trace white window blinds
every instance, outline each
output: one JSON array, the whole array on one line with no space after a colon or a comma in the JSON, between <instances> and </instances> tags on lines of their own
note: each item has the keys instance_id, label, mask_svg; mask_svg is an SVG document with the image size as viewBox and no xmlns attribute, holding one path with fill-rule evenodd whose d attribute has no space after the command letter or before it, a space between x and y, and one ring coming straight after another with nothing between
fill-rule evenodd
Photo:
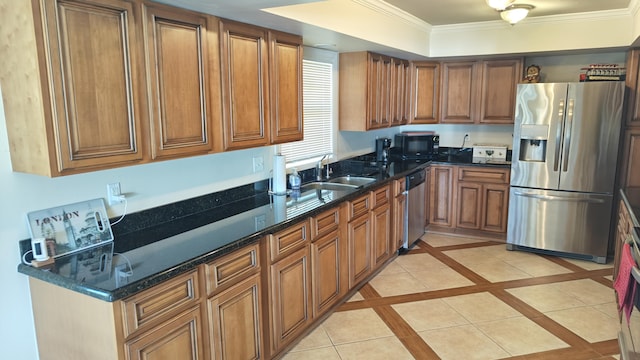
<instances>
[{"instance_id":1,"label":"white window blinds","mask_svg":"<svg viewBox=\"0 0 640 360\"><path fill-rule=\"evenodd\" d=\"M285 155L288 166L295 166L306 163L316 161L323 155L333 152L333 92L332 63L308 60L304 59L303 64L303 114L304 140L280 145L280 153Z\"/></svg>"}]
</instances>

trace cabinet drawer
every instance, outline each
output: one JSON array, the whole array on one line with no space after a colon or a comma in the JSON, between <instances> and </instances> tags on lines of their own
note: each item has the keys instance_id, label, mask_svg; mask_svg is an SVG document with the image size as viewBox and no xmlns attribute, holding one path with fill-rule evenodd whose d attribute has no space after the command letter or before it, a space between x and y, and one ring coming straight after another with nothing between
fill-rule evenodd
<instances>
[{"instance_id":1,"label":"cabinet drawer","mask_svg":"<svg viewBox=\"0 0 640 360\"><path fill-rule=\"evenodd\" d=\"M296 250L308 241L308 221L303 221L275 234L269 235L270 257L271 261L274 262L280 259L290 253Z\"/></svg>"},{"instance_id":2,"label":"cabinet drawer","mask_svg":"<svg viewBox=\"0 0 640 360\"><path fill-rule=\"evenodd\" d=\"M362 215L368 214L371 208L370 199L370 195L366 194L348 203L348 220L358 217Z\"/></svg>"},{"instance_id":3,"label":"cabinet drawer","mask_svg":"<svg viewBox=\"0 0 640 360\"><path fill-rule=\"evenodd\" d=\"M469 181L487 183L495 183L508 184L510 179L509 180L510 171L509 169L505 169L482 167L459 167L458 172L458 181Z\"/></svg>"},{"instance_id":4,"label":"cabinet drawer","mask_svg":"<svg viewBox=\"0 0 640 360\"><path fill-rule=\"evenodd\" d=\"M174 278L122 301L122 310L123 318L124 336L127 337L141 329L149 327L174 316L184 309L197 303L199 298L198 277L198 272L194 271L187 274Z\"/></svg>"},{"instance_id":5,"label":"cabinet drawer","mask_svg":"<svg viewBox=\"0 0 640 360\"><path fill-rule=\"evenodd\" d=\"M245 278L249 275L259 270L260 266L258 252L258 243L236 251L210 263L204 265L206 281L207 295L209 296L221 288L230 286Z\"/></svg>"},{"instance_id":6,"label":"cabinet drawer","mask_svg":"<svg viewBox=\"0 0 640 360\"><path fill-rule=\"evenodd\" d=\"M387 185L372 192L373 203L372 208L376 208L389 202L390 194L390 189L388 185Z\"/></svg>"},{"instance_id":7,"label":"cabinet drawer","mask_svg":"<svg viewBox=\"0 0 640 360\"><path fill-rule=\"evenodd\" d=\"M337 229L339 225L339 216L340 214L339 207L329 210L311 218L311 239L314 240Z\"/></svg>"}]
</instances>

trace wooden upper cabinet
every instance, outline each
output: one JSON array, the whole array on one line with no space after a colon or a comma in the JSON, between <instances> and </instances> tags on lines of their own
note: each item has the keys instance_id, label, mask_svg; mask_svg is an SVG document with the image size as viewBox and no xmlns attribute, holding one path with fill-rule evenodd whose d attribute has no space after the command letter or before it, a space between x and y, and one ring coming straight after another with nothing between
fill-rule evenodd
<instances>
[{"instance_id":1,"label":"wooden upper cabinet","mask_svg":"<svg viewBox=\"0 0 640 360\"><path fill-rule=\"evenodd\" d=\"M231 150L252 147L264 146L269 144L268 128L269 120L269 84L267 34L265 29L221 19L220 24L220 52L221 58L224 140L224 150Z\"/></svg>"},{"instance_id":2,"label":"wooden upper cabinet","mask_svg":"<svg viewBox=\"0 0 640 360\"><path fill-rule=\"evenodd\" d=\"M93 2L75 1L22 1L3 4L9 13L33 14L33 24L29 16L3 20L0 75L5 89L4 100L13 170L49 176L56 176L134 163L142 161L141 119L145 117L143 91L144 77L136 25L140 20L140 12L131 2L115 0L98 0Z\"/></svg>"},{"instance_id":3,"label":"wooden upper cabinet","mask_svg":"<svg viewBox=\"0 0 640 360\"><path fill-rule=\"evenodd\" d=\"M406 124L409 120L411 111L410 106L411 74L409 62L404 60L392 59L392 68L390 94L390 118L391 126L397 126Z\"/></svg>"},{"instance_id":4,"label":"wooden upper cabinet","mask_svg":"<svg viewBox=\"0 0 640 360\"><path fill-rule=\"evenodd\" d=\"M410 98L411 109L410 124L433 124L438 122L439 110L440 84L440 64L436 62L413 62L410 69L410 85L411 87Z\"/></svg>"},{"instance_id":5,"label":"wooden upper cabinet","mask_svg":"<svg viewBox=\"0 0 640 360\"><path fill-rule=\"evenodd\" d=\"M514 59L496 59L476 61L442 62L442 91L440 123L512 124L514 120L516 90L522 71L522 58Z\"/></svg>"},{"instance_id":6,"label":"wooden upper cabinet","mask_svg":"<svg viewBox=\"0 0 640 360\"><path fill-rule=\"evenodd\" d=\"M403 120L398 119L404 116L397 116L395 111L404 111L397 103L404 100L398 98L397 87L402 86L396 77L398 70L394 63L404 61L386 56L367 52L340 53L340 62L339 92L340 96L339 107L340 119L339 124L340 130L353 131L363 131L388 127L392 125L401 125ZM406 79L402 82L406 84Z\"/></svg>"},{"instance_id":7,"label":"wooden upper cabinet","mask_svg":"<svg viewBox=\"0 0 640 360\"><path fill-rule=\"evenodd\" d=\"M473 123L477 112L476 108L479 95L478 82L478 63L474 61L467 61L463 62L444 62L442 65L442 101L440 123Z\"/></svg>"},{"instance_id":8,"label":"wooden upper cabinet","mask_svg":"<svg viewBox=\"0 0 640 360\"><path fill-rule=\"evenodd\" d=\"M271 31L269 35L271 66L271 143L279 143L303 140L302 91L302 61L303 57L302 40L300 36Z\"/></svg>"},{"instance_id":9,"label":"wooden upper cabinet","mask_svg":"<svg viewBox=\"0 0 640 360\"><path fill-rule=\"evenodd\" d=\"M485 124L514 124L516 94L517 84L520 80L522 73L522 59L507 59L505 60L490 60L482 62L482 83L480 116L477 122Z\"/></svg>"},{"instance_id":10,"label":"wooden upper cabinet","mask_svg":"<svg viewBox=\"0 0 640 360\"><path fill-rule=\"evenodd\" d=\"M204 154L213 150L212 127L208 120L219 119L210 101L209 92L214 89L210 82L208 31L217 34L217 22L205 15L162 6L144 4L145 20L144 32L147 57L147 67L149 74L149 87L151 143L152 158L191 154ZM214 85L219 88L219 82Z\"/></svg>"}]
</instances>

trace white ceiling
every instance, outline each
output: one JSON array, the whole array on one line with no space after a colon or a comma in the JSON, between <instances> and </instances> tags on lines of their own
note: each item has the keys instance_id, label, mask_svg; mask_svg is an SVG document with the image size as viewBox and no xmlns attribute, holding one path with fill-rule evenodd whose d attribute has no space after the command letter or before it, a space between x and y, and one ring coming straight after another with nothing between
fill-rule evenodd
<instances>
[{"instance_id":1,"label":"white ceiling","mask_svg":"<svg viewBox=\"0 0 640 360\"><path fill-rule=\"evenodd\" d=\"M487 21L500 19L498 12L487 6L485 0L386 0L386 2L413 15L434 26ZM529 17L572 14L577 13L611 10L625 9L629 6L630 0L517 0L514 4L528 4L536 7L530 12Z\"/></svg>"},{"instance_id":2,"label":"white ceiling","mask_svg":"<svg viewBox=\"0 0 640 360\"><path fill-rule=\"evenodd\" d=\"M320 47L325 44L329 44L329 49L340 52L370 50L411 59L416 54L406 53L394 53L396 49L353 37L319 26L315 26L303 21L277 15L281 9L300 9L295 5L316 3L325 4L324 9L339 5L355 4L389 11L406 18L412 24L421 23L424 27L485 22L501 22L499 13L488 6L484 0L153 0L155 1L214 15L225 18L278 30L303 35L305 45ZM530 12L530 17L561 15L581 13L616 11L629 8L631 2L640 0L516 0L516 4L529 4L536 7ZM306 16L327 17L327 13L321 14L307 14Z\"/></svg>"}]
</instances>

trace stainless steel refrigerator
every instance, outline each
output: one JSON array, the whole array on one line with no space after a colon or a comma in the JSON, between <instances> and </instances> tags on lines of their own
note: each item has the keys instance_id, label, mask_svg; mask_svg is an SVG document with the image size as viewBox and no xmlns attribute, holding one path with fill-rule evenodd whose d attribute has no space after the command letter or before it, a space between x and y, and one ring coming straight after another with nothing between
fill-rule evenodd
<instances>
[{"instance_id":1,"label":"stainless steel refrigerator","mask_svg":"<svg viewBox=\"0 0 640 360\"><path fill-rule=\"evenodd\" d=\"M563 255L578 257L602 263L606 263L618 150L621 127L624 92L624 82L608 82L518 84L512 158L507 241L507 249L533 249L546 250Z\"/></svg>"}]
</instances>

